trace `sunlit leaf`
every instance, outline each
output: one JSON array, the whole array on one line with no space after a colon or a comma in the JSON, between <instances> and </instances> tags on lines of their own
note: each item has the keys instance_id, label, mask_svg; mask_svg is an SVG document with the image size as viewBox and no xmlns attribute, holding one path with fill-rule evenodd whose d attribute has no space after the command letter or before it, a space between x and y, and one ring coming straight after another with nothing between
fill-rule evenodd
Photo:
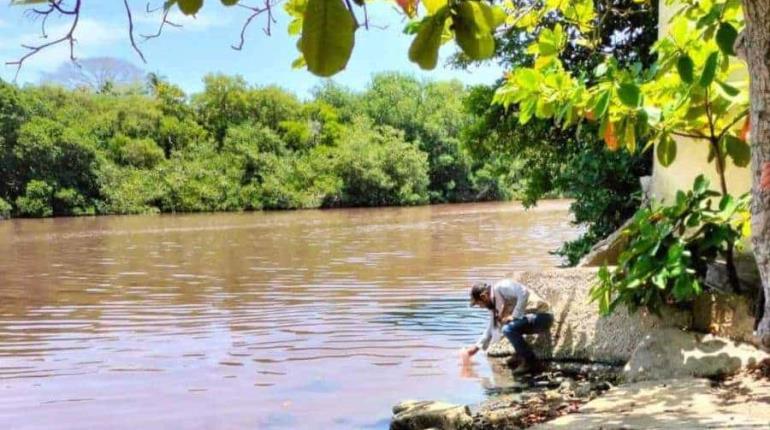
<instances>
[{"instance_id":1,"label":"sunlit leaf","mask_svg":"<svg viewBox=\"0 0 770 430\"><path fill-rule=\"evenodd\" d=\"M466 55L473 60L481 60L489 58L494 54L495 43L488 20L488 15L491 15L490 7L483 3L473 0L468 0L455 5L453 18L455 37L457 43Z\"/></svg>"},{"instance_id":2,"label":"sunlit leaf","mask_svg":"<svg viewBox=\"0 0 770 430\"><path fill-rule=\"evenodd\" d=\"M694 80L694 63L691 57L686 54L682 54L678 59L676 64L677 70L682 81L691 84Z\"/></svg>"},{"instance_id":3,"label":"sunlit leaf","mask_svg":"<svg viewBox=\"0 0 770 430\"><path fill-rule=\"evenodd\" d=\"M309 71L319 76L328 77L344 69L350 57L354 44L355 23L350 13L341 0L308 0L307 7L303 21L301 49L308 67Z\"/></svg>"},{"instance_id":4,"label":"sunlit leaf","mask_svg":"<svg viewBox=\"0 0 770 430\"><path fill-rule=\"evenodd\" d=\"M596 119L597 118L602 118L606 113L608 109L610 97L610 92L607 90L605 90L601 93L600 93L596 99L592 109L591 109Z\"/></svg>"},{"instance_id":5,"label":"sunlit leaf","mask_svg":"<svg viewBox=\"0 0 770 430\"><path fill-rule=\"evenodd\" d=\"M707 58L705 63L703 72L699 81L699 85L705 88L709 86L714 80L718 63L718 52L712 52Z\"/></svg>"},{"instance_id":6,"label":"sunlit leaf","mask_svg":"<svg viewBox=\"0 0 770 430\"><path fill-rule=\"evenodd\" d=\"M439 11L441 8L447 5L447 0L422 0L422 3L426 10L429 15L432 15Z\"/></svg>"},{"instance_id":7,"label":"sunlit leaf","mask_svg":"<svg viewBox=\"0 0 770 430\"><path fill-rule=\"evenodd\" d=\"M720 26L716 33L716 42L722 52L726 55L735 55L734 48L733 48L738 35L737 31L733 25L724 21Z\"/></svg>"},{"instance_id":8,"label":"sunlit leaf","mask_svg":"<svg viewBox=\"0 0 770 430\"><path fill-rule=\"evenodd\" d=\"M663 134L660 139L658 143L656 152L658 160L662 166L667 167L671 165L675 159L677 154L677 146L676 141L667 134Z\"/></svg>"},{"instance_id":9,"label":"sunlit leaf","mask_svg":"<svg viewBox=\"0 0 770 430\"><path fill-rule=\"evenodd\" d=\"M748 143L740 139L729 134L724 136L725 142L725 148L727 153L733 161L734 164L739 167L745 167L751 162L751 149Z\"/></svg>"},{"instance_id":10,"label":"sunlit leaf","mask_svg":"<svg viewBox=\"0 0 770 430\"><path fill-rule=\"evenodd\" d=\"M437 65L438 57L438 52L441 45L441 40L447 15L447 10L445 7L442 11L423 20L417 35L411 45L408 53L410 61L418 64L422 69L431 70Z\"/></svg>"}]
</instances>

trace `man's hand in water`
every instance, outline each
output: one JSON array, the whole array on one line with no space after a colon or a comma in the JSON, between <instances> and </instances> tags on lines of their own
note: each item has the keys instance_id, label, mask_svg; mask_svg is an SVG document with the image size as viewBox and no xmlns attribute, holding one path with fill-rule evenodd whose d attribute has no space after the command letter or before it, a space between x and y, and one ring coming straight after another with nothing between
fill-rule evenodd
<instances>
[{"instance_id":1,"label":"man's hand in water","mask_svg":"<svg viewBox=\"0 0 770 430\"><path fill-rule=\"evenodd\" d=\"M473 356L479 351L479 347L476 345L463 349L463 355L469 358Z\"/></svg>"}]
</instances>

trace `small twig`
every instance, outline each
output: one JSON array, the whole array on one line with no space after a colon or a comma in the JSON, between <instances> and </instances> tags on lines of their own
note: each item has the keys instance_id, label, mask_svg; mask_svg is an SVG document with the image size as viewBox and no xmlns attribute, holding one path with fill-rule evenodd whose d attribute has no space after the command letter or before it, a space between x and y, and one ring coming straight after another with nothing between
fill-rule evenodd
<instances>
[{"instance_id":1,"label":"small twig","mask_svg":"<svg viewBox=\"0 0 770 430\"><path fill-rule=\"evenodd\" d=\"M238 51L242 50L245 44L245 34L251 24L255 18L264 13L267 13L266 25L262 28L266 35L270 36L272 31L272 24L278 23L273 14L273 7L280 3L281 0L271 2L271 0L265 0L264 5L260 7L240 4L237 5L252 12L245 21L241 29L239 37L239 43L231 45L231 48Z\"/></svg>"},{"instance_id":2,"label":"small twig","mask_svg":"<svg viewBox=\"0 0 770 430\"><path fill-rule=\"evenodd\" d=\"M180 28L183 26L168 20L168 16L170 9L164 8L161 22L156 33L147 35L140 35L145 42L150 39L157 38L161 36L165 25L171 26L175 28ZM153 13L164 7L162 6L155 9L150 9L149 2L146 6L146 11L148 14Z\"/></svg>"},{"instance_id":3,"label":"small twig","mask_svg":"<svg viewBox=\"0 0 770 430\"><path fill-rule=\"evenodd\" d=\"M701 134L702 133L693 134L681 132L671 131L670 133L677 136L690 138L697 139L708 139L708 136Z\"/></svg>"}]
</instances>

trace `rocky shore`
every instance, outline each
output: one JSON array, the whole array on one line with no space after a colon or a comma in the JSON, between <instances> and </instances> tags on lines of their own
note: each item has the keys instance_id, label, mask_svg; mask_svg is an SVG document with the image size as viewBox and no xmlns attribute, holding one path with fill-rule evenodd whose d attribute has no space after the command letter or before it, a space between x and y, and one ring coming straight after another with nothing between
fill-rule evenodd
<instances>
[{"instance_id":1,"label":"rocky shore","mask_svg":"<svg viewBox=\"0 0 770 430\"><path fill-rule=\"evenodd\" d=\"M749 429L761 422L766 429L770 418L770 355L743 341L751 338L751 315L744 315L751 304L742 296L721 297L718 301L707 295L690 308L670 308L660 317L643 313L629 314L623 310L608 317L599 317L595 304L589 302L588 294L596 270L583 268L513 274L551 304L555 322L550 332L531 339L538 356L548 364L547 371L534 377L500 379L506 382L490 390L488 399L477 405L455 405L432 401L405 401L394 407L391 430L460 429L500 429L531 428L544 429L567 428L583 430L595 428L675 428L678 422L685 422L696 428L723 428L728 425ZM514 352L506 340L490 348L489 355L493 371L500 375L511 375L505 359Z\"/></svg>"}]
</instances>

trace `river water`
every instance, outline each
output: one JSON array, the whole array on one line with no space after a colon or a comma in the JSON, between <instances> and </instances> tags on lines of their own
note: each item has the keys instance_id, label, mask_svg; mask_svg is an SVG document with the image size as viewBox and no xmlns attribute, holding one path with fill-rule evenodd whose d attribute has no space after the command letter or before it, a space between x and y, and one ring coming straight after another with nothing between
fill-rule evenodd
<instances>
[{"instance_id":1,"label":"river water","mask_svg":"<svg viewBox=\"0 0 770 430\"><path fill-rule=\"evenodd\" d=\"M577 233L568 223L567 202L553 200L527 212L514 203L471 204L401 208L230 214L178 215L0 221L0 429L73 429L387 429L391 406L404 398L431 398L457 402L479 401L494 382L484 357L477 357L474 368L460 367L457 349L474 341L485 325L484 312L468 308L466 288L471 281L499 278L514 270L554 267L560 260L547 252Z\"/></svg>"}]
</instances>

